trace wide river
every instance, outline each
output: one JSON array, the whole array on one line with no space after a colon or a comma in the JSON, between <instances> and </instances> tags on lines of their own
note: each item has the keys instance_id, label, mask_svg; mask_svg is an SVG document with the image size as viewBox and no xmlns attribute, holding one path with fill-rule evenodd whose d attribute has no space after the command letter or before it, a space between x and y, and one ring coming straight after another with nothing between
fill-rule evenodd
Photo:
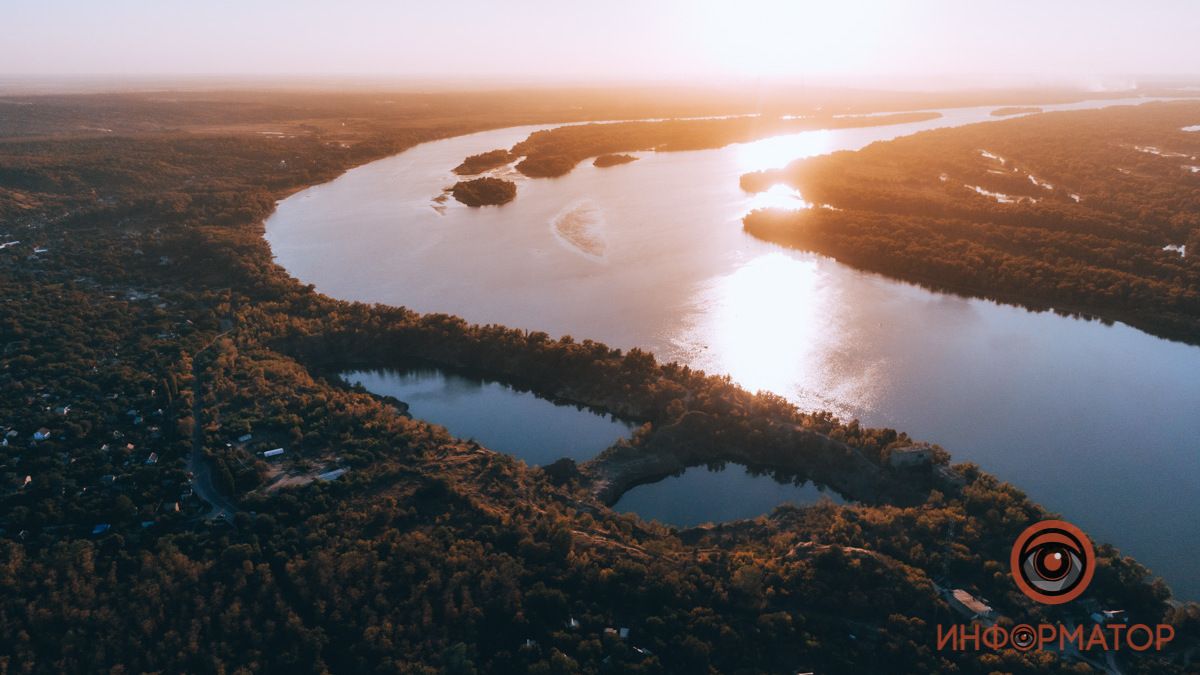
<instances>
[{"instance_id":1,"label":"wide river","mask_svg":"<svg viewBox=\"0 0 1200 675\"><path fill-rule=\"evenodd\" d=\"M298 279L333 297L456 314L469 320L597 339L619 348L638 346L712 373L727 373L750 390L772 390L808 409L826 409L872 426L890 426L946 447L957 461L973 461L1084 528L1097 540L1114 544L1164 577L1181 598L1200 596L1200 349L1150 336L1121 324L1107 325L939 293L849 268L825 257L782 249L743 234L740 219L756 205L802 206L798 197L780 189L753 197L738 188L741 174L928 129L994 120L991 107L944 110L941 119L905 125L803 132L714 150L640 154L639 162L599 170L586 163L558 180L517 177L519 197L507 206L476 209L431 200L456 180L450 170L470 154L513 145L538 127L507 128L429 143L363 166L283 200L265 226L276 260ZM1042 107L1053 110L1101 107L1114 101Z\"/></svg>"}]
</instances>

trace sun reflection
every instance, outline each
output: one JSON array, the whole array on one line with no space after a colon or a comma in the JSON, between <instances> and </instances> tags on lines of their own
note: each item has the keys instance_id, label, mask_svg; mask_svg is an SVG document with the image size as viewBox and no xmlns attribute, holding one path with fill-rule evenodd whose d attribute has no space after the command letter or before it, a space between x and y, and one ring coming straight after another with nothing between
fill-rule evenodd
<instances>
[{"instance_id":1,"label":"sun reflection","mask_svg":"<svg viewBox=\"0 0 1200 675\"><path fill-rule=\"evenodd\" d=\"M803 199L800 193L795 189L783 184L776 184L767 190L755 194L750 198L747 210L770 208L774 209L795 210L812 208L812 204Z\"/></svg>"},{"instance_id":2,"label":"sun reflection","mask_svg":"<svg viewBox=\"0 0 1200 675\"><path fill-rule=\"evenodd\" d=\"M729 373L738 384L752 391L768 390L790 397L813 380L819 365L817 356L823 335L829 335L827 303L831 302L823 290L817 260L796 259L779 251L757 257L730 275L714 280L700 300L706 307L704 325L698 327L696 339L703 343L707 371Z\"/></svg>"},{"instance_id":3,"label":"sun reflection","mask_svg":"<svg viewBox=\"0 0 1200 675\"><path fill-rule=\"evenodd\" d=\"M735 146L737 166L742 173L782 167L794 160L831 152L835 149L834 144L835 134L834 130L815 130L767 138Z\"/></svg>"}]
</instances>

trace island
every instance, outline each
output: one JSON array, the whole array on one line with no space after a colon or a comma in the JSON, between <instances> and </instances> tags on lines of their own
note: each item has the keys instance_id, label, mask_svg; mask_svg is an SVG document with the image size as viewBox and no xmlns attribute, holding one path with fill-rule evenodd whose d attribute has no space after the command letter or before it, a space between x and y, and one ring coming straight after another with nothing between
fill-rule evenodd
<instances>
[{"instance_id":1,"label":"island","mask_svg":"<svg viewBox=\"0 0 1200 675\"><path fill-rule=\"evenodd\" d=\"M827 255L859 268L961 294L1001 300L1036 309L1050 309L1123 322L1160 336L1200 345L1200 259L1190 253L1200 249L1200 186L1186 165L1200 153L1200 137L1181 129L1200 118L1200 102L1186 101L1030 116L932 131L869 146L857 152L844 152L798 161L783 169L743 175L742 188L755 193L780 182L802 190L807 201L832 207L789 212L759 211L745 217L744 230L762 239Z\"/></svg>"},{"instance_id":2,"label":"island","mask_svg":"<svg viewBox=\"0 0 1200 675\"><path fill-rule=\"evenodd\" d=\"M633 162L638 160L639 158L635 156L626 154L604 154L595 158L592 165L599 168L604 168Z\"/></svg>"},{"instance_id":3,"label":"island","mask_svg":"<svg viewBox=\"0 0 1200 675\"><path fill-rule=\"evenodd\" d=\"M502 205L512 201L516 197L517 189L514 182L492 177L483 177L465 181L460 181L451 187L451 192L456 200L470 207L477 207L491 205Z\"/></svg>"},{"instance_id":4,"label":"island","mask_svg":"<svg viewBox=\"0 0 1200 675\"><path fill-rule=\"evenodd\" d=\"M477 175L505 165L516 159L509 151L503 149L499 149L469 156L459 165L452 170L456 175Z\"/></svg>"},{"instance_id":5,"label":"island","mask_svg":"<svg viewBox=\"0 0 1200 675\"><path fill-rule=\"evenodd\" d=\"M993 116L1000 117L1040 113L1044 111L1041 107L1025 106L1011 106L998 108L989 113Z\"/></svg>"}]
</instances>

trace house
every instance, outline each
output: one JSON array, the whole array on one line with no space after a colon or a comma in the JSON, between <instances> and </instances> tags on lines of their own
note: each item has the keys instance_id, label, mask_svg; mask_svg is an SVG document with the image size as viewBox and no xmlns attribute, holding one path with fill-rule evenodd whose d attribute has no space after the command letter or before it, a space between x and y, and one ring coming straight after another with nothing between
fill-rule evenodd
<instances>
[{"instance_id":1,"label":"house","mask_svg":"<svg viewBox=\"0 0 1200 675\"><path fill-rule=\"evenodd\" d=\"M32 479L30 475L26 475L22 484L22 488L26 487L32 483Z\"/></svg>"},{"instance_id":2,"label":"house","mask_svg":"<svg viewBox=\"0 0 1200 675\"><path fill-rule=\"evenodd\" d=\"M71 410L71 406L67 405L56 407L54 412L59 415L65 416L65 415L69 414Z\"/></svg>"},{"instance_id":3,"label":"house","mask_svg":"<svg viewBox=\"0 0 1200 675\"><path fill-rule=\"evenodd\" d=\"M101 484L106 485L112 485L116 479L115 475L111 474L104 474L100 479Z\"/></svg>"},{"instance_id":4,"label":"house","mask_svg":"<svg viewBox=\"0 0 1200 675\"><path fill-rule=\"evenodd\" d=\"M237 438L237 442L242 443L249 442L253 438L252 434L247 433L242 435Z\"/></svg>"},{"instance_id":5,"label":"house","mask_svg":"<svg viewBox=\"0 0 1200 675\"><path fill-rule=\"evenodd\" d=\"M51 432L48 428L42 427L36 431L33 435L33 441L42 441L47 440L51 437Z\"/></svg>"},{"instance_id":6,"label":"house","mask_svg":"<svg viewBox=\"0 0 1200 675\"><path fill-rule=\"evenodd\" d=\"M316 477L320 480L325 481L332 481L337 479L346 473L347 470L343 468L338 469L320 474Z\"/></svg>"},{"instance_id":7,"label":"house","mask_svg":"<svg viewBox=\"0 0 1200 675\"><path fill-rule=\"evenodd\" d=\"M95 525L92 531L92 535L97 535L102 534L106 532L111 528L110 524L104 523Z\"/></svg>"},{"instance_id":8,"label":"house","mask_svg":"<svg viewBox=\"0 0 1200 675\"><path fill-rule=\"evenodd\" d=\"M630 629L626 627L622 627L618 629L618 637L622 639L626 639L629 637Z\"/></svg>"},{"instance_id":9,"label":"house","mask_svg":"<svg viewBox=\"0 0 1200 675\"><path fill-rule=\"evenodd\" d=\"M263 456L268 459L280 456L285 452L283 448L274 448L276 449L269 450L263 453Z\"/></svg>"},{"instance_id":10,"label":"house","mask_svg":"<svg viewBox=\"0 0 1200 675\"><path fill-rule=\"evenodd\" d=\"M919 445L892 449L889 456L888 463L893 468L901 469L927 467L931 465L933 460L932 447L925 445Z\"/></svg>"},{"instance_id":11,"label":"house","mask_svg":"<svg viewBox=\"0 0 1200 675\"><path fill-rule=\"evenodd\" d=\"M967 591L962 589L954 589L948 599L950 606L964 616L971 620L981 619L986 620L994 618L995 612L990 606Z\"/></svg>"},{"instance_id":12,"label":"house","mask_svg":"<svg viewBox=\"0 0 1200 675\"><path fill-rule=\"evenodd\" d=\"M151 452L147 459L145 461L145 465L155 465L158 461L159 457L156 452Z\"/></svg>"}]
</instances>

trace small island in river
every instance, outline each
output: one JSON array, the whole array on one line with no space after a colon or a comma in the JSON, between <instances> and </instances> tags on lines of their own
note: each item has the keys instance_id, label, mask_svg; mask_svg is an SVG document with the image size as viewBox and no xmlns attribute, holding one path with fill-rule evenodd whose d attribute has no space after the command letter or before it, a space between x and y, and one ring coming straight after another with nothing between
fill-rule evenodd
<instances>
[{"instance_id":1,"label":"small island in river","mask_svg":"<svg viewBox=\"0 0 1200 675\"><path fill-rule=\"evenodd\" d=\"M451 188L451 192L457 201L471 207L477 207L491 205L503 205L513 200L516 196L517 190L514 182L489 176L466 181L460 181Z\"/></svg>"},{"instance_id":2,"label":"small island in river","mask_svg":"<svg viewBox=\"0 0 1200 675\"><path fill-rule=\"evenodd\" d=\"M599 168L603 168L630 163L638 160L639 158L635 156L626 154L606 154L596 157L592 165Z\"/></svg>"},{"instance_id":3,"label":"small island in river","mask_svg":"<svg viewBox=\"0 0 1200 675\"><path fill-rule=\"evenodd\" d=\"M452 171L458 175L477 175L508 164L516 158L510 152L504 149L498 149L469 156Z\"/></svg>"}]
</instances>

